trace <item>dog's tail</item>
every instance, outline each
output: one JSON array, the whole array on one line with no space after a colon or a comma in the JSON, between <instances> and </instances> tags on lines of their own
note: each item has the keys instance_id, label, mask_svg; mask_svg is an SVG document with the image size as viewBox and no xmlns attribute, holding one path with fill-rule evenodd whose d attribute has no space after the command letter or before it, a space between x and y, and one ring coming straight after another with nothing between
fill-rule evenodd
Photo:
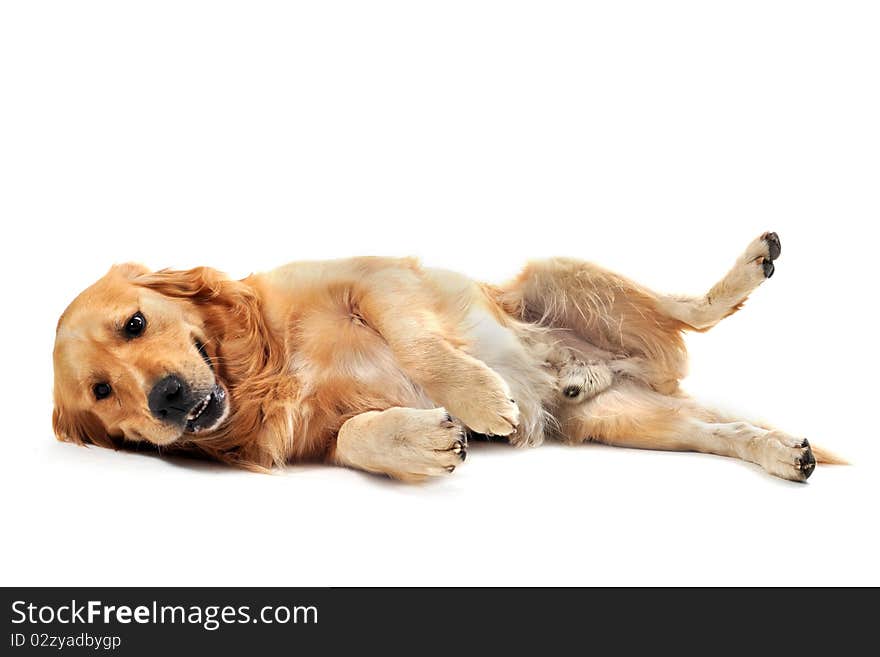
<instances>
[{"instance_id":1,"label":"dog's tail","mask_svg":"<svg viewBox=\"0 0 880 657\"><path fill-rule=\"evenodd\" d=\"M818 463L822 464L843 465L850 465L850 462L823 448L819 448L811 444L811 450Z\"/></svg>"}]
</instances>

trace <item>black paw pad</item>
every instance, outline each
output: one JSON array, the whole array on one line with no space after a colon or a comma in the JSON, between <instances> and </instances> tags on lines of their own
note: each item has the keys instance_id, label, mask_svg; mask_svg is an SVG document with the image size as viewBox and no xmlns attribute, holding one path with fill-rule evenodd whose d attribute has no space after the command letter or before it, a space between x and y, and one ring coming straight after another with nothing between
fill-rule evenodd
<instances>
[{"instance_id":1,"label":"black paw pad","mask_svg":"<svg viewBox=\"0 0 880 657\"><path fill-rule=\"evenodd\" d=\"M764 274L767 279L771 278L775 272L775 267L771 259L764 259L762 265Z\"/></svg>"},{"instance_id":2,"label":"black paw pad","mask_svg":"<svg viewBox=\"0 0 880 657\"><path fill-rule=\"evenodd\" d=\"M806 451L797 461L798 468L804 475L804 479L809 478L815 469L816 465L816 460L809 446L807 446Z\"/></svg>"},{"instance_id":3,"label":"black paw pad","mask_svg":"<svg viewBox=\"0 0 880 657\"><path fill-rule=\"evenodd\" d=\"M563 393L565 396L572 399L578 397L581 393L582 390L580 386L575 385L571 385L564 388Z\"/></svg>"},{"instance_id":4,"label":"black paw pad","mask_svg":"<svg viewBox=\"0 0 880 657\"><path fill-rule=\"evenodd\" d=\"M769 232L765 234L764 239L767 243L768 247L770 260L776 260L781 254L781 242L778 236L775 232Z\"/></svg>"}]
</instances>

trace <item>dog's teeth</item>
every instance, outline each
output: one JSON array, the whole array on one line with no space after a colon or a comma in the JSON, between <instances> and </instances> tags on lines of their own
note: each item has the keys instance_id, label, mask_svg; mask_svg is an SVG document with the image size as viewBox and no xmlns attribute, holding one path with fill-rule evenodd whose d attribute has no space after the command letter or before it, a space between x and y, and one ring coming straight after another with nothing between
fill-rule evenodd
<instances>
[{"instance_id":1,"label":"dog's teeth","mask_svg":"<svg viewBox=\"0 0 880 657\"><path fill-rule=\"evenodd\" d=\"M187 416L187 420L191 421L197 418L207 407L210 402L211 396L209 395L192 410L190 412Z\"/></svg>"}]
</instances>

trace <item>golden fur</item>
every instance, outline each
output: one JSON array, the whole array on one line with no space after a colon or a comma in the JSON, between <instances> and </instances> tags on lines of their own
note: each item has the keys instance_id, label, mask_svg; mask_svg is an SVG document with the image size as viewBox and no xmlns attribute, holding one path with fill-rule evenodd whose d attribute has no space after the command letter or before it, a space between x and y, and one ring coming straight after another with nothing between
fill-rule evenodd
<instances>
[{"instance_id":1,"label":"golden fur","mask_svg":"<svg viewBox=\"0 0 880 657\"><path fill-rule=\"evenodd\" d=\"M591 264L564 258L529 264L515 280L503 286L482 285L452 272L424 269L413 259L359 258L339 261L296 263L237 281L209 268L151 272L138 265L118 265L74 300L59 320L55 349L54 430L61 440L111 447L127 441L148 441L167 451L188 451L249 468L268 468L299 460L324 460L411 480L453 471L466 454L466 432L507 436L514 445L539 445L546 437L575 442L587 440L645 448L704 451L751 460L781 478L806 480L818 460L836 459L783 432L728 417L698 404L678 390L688 362L682 331L705 330L735 311L772 270L772 261L779 253L778 237L768 232L754 241L724 279L702 298L664 296ZM145 400L156 381L172 372L200 389L216 384L228 391L228 417L210 431L191 434L152 415ZM137 310L148 319L144 334L131 340L120 336L120 326ZM91 391L98 380L112 386L112 396L97 400ZM582 379L577 396L563 397L559 388ZM202 342L208 363L197 350Z\"/></svg>"}]
</instances>

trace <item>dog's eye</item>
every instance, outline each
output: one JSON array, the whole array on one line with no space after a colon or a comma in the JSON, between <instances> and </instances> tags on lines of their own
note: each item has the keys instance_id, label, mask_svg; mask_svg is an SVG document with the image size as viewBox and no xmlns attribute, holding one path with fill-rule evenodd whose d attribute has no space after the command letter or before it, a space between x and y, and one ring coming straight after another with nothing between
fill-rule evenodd
<instances>
[{"instance_id":1,"label":"dog's eye","mask_svg":"<svg viewBox=\"0 0 880 657\"><path fill-rule=\"evenodd\" d=\"M111 394L112 390L111 386L106 383L102 382L94 385L93 388L93 392L96 399L99 400L103 399L107 397Z\"/></svg>"},{"instance_id":2,"label":"dog's eye","mask_svg":"<svg viewBox=\"0 0 880 657\"><path fill-rule=\"evenodd\" d=\"M138 311L131 317L127 321L124 327L125 334L129 338L134 338L140 336L146 328L146 320L142 313Z\"/></svg>"}]
</instances>

